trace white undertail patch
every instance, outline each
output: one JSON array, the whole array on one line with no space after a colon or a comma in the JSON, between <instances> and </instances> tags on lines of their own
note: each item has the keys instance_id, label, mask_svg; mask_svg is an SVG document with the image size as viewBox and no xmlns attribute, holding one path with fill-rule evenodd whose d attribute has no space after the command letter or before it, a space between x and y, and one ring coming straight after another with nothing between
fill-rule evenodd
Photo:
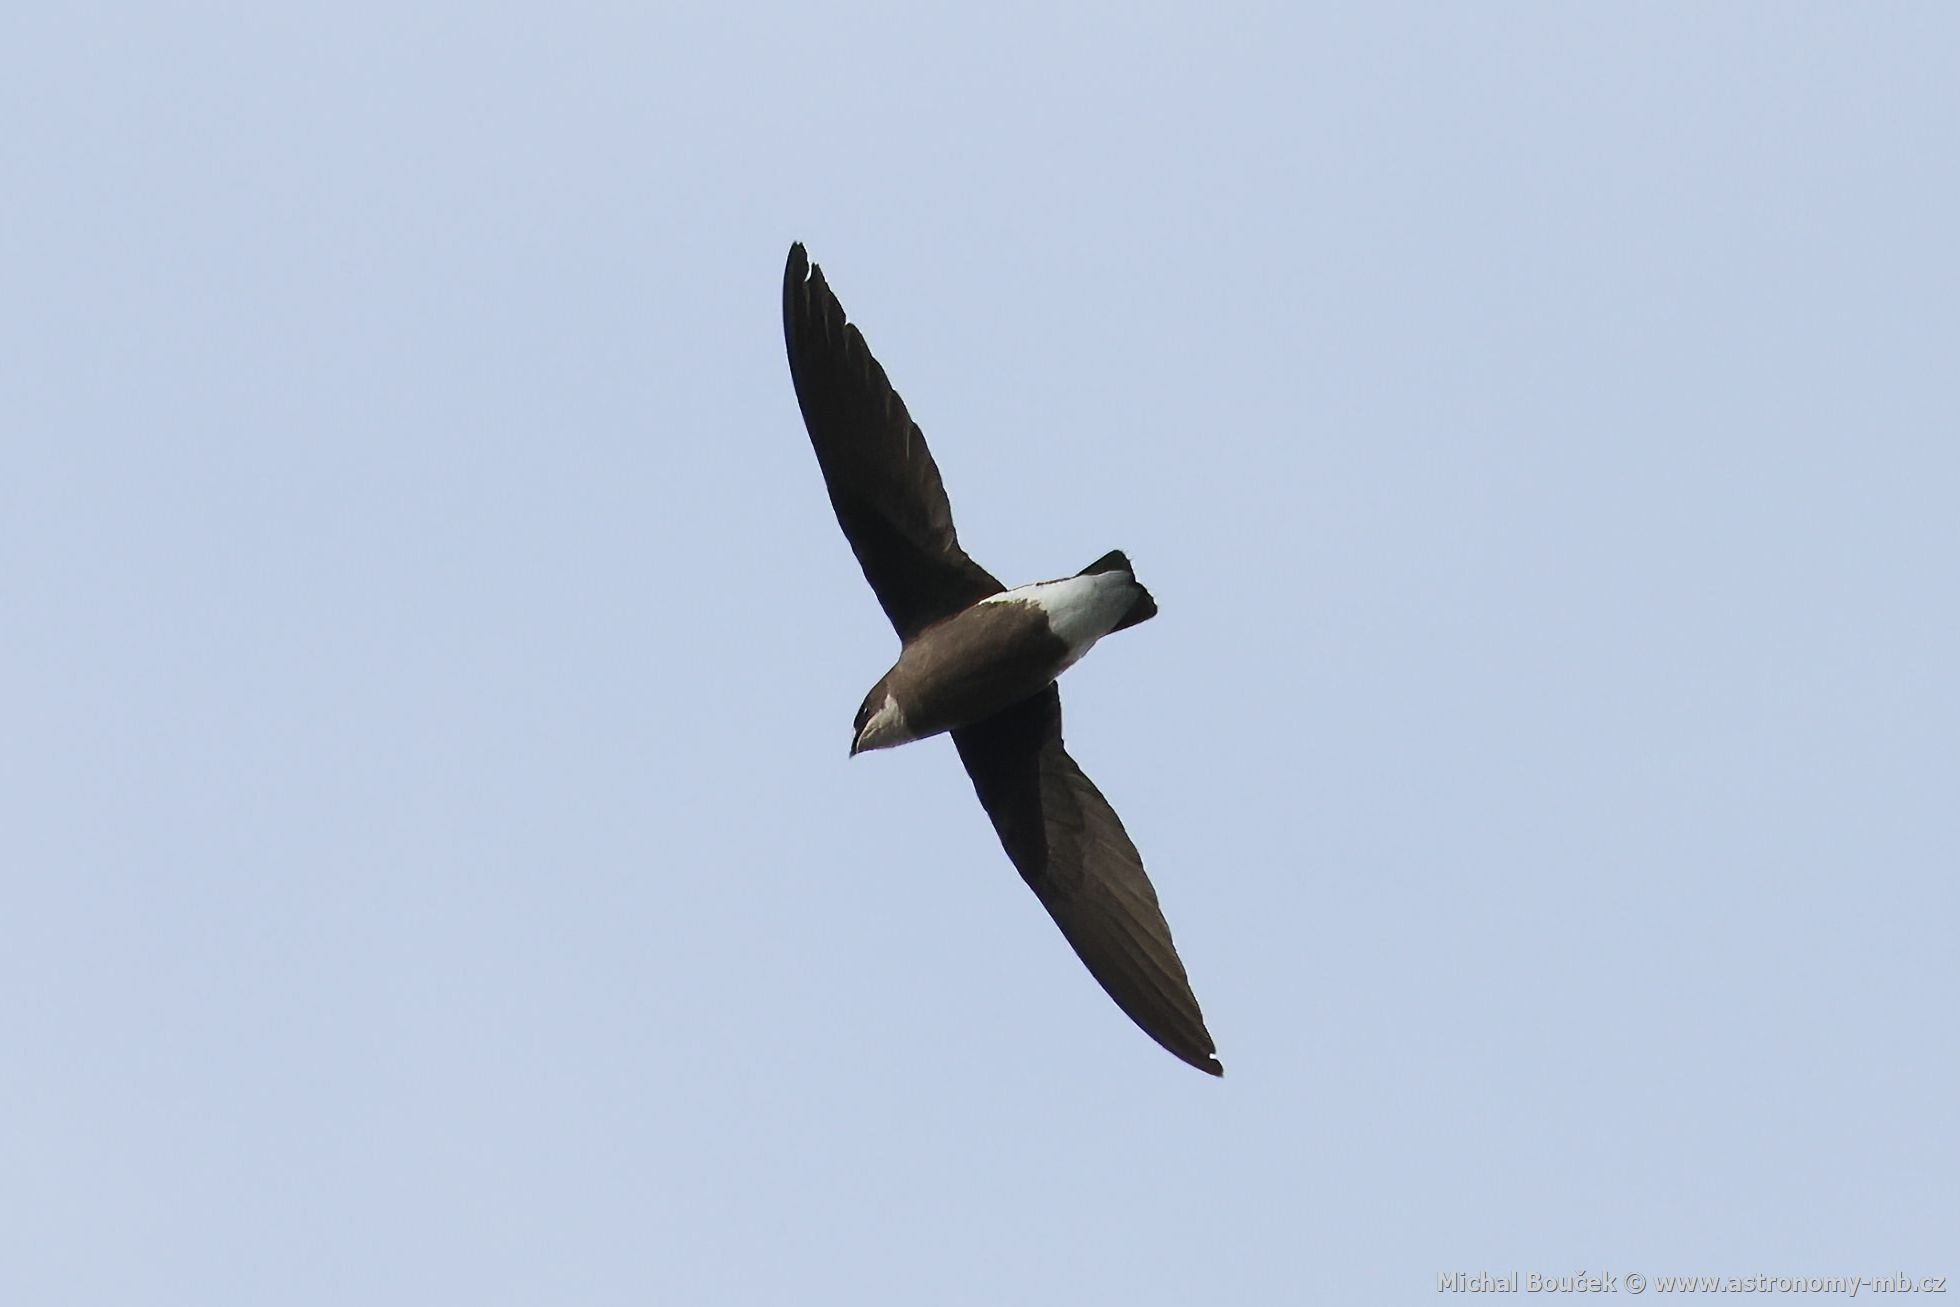
<instances>
[{"instance_id":1,"label":"white undertail patch","mask_svg":"<svg viewBox=\"0 0 1960 1307\"><path fill-rule=\"evenodd\" d=\"M1053 633L1068 646L1061 668L1070 667L1128 614L1136 599L1139 588L1133 578L1124 572L1113 571L1041 582L1012 589L988 598L985 603L1018 602L1040 609Z\"/></svg>"}]
</instances>

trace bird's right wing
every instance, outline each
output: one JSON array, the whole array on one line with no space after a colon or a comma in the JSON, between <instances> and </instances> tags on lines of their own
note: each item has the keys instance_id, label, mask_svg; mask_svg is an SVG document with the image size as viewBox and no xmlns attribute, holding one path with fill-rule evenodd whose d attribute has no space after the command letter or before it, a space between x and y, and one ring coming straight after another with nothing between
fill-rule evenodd
<instances>
[{"instance_id":1,"label":"bird's right wing","mask_svg":"<svg viewBox=\"0 0 1960 1307\"><path fill-rule=\"evenodd\" d=\"M1008 854L1095 979L1142 1030L1180 1059L1215 1076L1224 1072L1139 855L1116 813L1063 747L1058 689L1052 684L1041 693L986 720L952 732L960 756Z\"/></svg>"},{"instance_id":2,"label":"bird's right wing","mask_svg":"<svg viewBox=\"0 0 1960 1307\"><path fill-rule=\"evenodd\" d=\"M837 518L873 590L901 639L908 640L925 627L1005 588L960 549L941 477L921 432L818 269L810 266L801 243L791 246L784 279L784 325L789 364L799 402Z\"/></svg>"}]
</instances>

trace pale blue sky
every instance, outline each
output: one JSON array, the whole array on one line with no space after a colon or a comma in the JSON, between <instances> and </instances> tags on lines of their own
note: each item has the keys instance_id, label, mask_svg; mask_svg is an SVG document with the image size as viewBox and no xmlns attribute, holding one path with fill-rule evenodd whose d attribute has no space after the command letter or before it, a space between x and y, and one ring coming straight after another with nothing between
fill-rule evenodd
<instances>
[{"instance_id":1,"label":"pale blue sky","mask_svg":"<svg viewBox=\"0 0 1960 1307\"><path fill-rule=\"evenodd\" d=\"M1005 7L418 7L351 3L305 15L261 6L13 7L0 29L0 1301L13 1304L1433 1302L1438 1271L1960 1274L1955 1036L1960 667L1960 19L1949 6ZM789 242L806 240L932 439L968 549L1011 584L1127 549L1163 616L1105 644L1063 681L1071 745L1144 850L1229 1072L1214 1083L1151 1045L1097 991L1007 863L944 740L847 761L852 713L895 649L826 504L782 360L778 283Z\"/></svg>"}]
</instances>

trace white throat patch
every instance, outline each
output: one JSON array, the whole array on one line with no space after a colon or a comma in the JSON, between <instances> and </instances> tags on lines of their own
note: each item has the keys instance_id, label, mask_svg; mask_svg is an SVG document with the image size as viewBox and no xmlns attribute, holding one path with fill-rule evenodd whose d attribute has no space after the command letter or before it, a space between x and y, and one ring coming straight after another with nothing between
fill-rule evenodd
<instances>
[{"instance_id":1,"label":"white throat patch","mask_svg":"<svg viewBox=\"0 0 1960 1307\"><path fill-rule=\"evenodd\" d=\"M911 741L915 738L903 713L892 694L888 690L883 704L866 722L856 741L855 752L894 747Z\"/></svg>"}]
</instances>

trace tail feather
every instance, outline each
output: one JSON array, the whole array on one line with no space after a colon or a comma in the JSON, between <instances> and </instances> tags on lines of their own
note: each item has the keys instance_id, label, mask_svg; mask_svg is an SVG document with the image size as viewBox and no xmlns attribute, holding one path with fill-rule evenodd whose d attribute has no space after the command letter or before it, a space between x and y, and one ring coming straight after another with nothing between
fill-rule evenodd
<instances>
[{"instance_id":1,"label":"tail feather","mask_svg":"<svg viewBox=\"0 0 1960 1307\"><path fill-rule=\"evenodd\" d=\"M1135 589L1135 598L1129 611L1112 629L1112 633L1136 625L1156 615L1158 610L1153 597L1140 583L1136 583L1132 566L1122 550L1112 550L1082 570L1077 575L1091 575L1112 572L1120 572L1129 578Z\"/></svg>"},{"instance_id":2,"label":"tail feather","mask_svg":"<svg viewBox=\"0 0 1960 1307\"><path fill-rule=\"evenodd\" d=\"M1127 557L1122 550L1112 550L1081 570L1077 575L1091 575L1117 571L1134 576L1133 570Z\"/></svg>"}]
</instances>

